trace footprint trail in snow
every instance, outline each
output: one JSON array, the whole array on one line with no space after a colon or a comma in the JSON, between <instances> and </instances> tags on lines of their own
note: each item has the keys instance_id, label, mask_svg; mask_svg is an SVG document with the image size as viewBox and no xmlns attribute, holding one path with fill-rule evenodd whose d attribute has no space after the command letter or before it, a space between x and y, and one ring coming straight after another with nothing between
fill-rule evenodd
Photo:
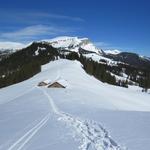
<instances>
[{"instance_id":1,"label":"footprint trail in snow","mask_svg":"<svg viewBox=\"0 0 150 150\"><path fill-rule=\"evenodd\" d=\"M107 131L98 123L91 120L83 120L79 118L73 116L60 111L56 106L53 100L45 90L40 88L37 89L40 89L43 93L48 99L54 113L59 116L58 120L64 121L64 122L75 130L75 136L78 136L80 140L81 144L79 148L79 149L84 150L94 149L97 150L126 150L126 148L123 148L121 147L109 136Z\"/></svg>"},{"instance_id":2,"label":"footprint trail in snow","mask_svg":"<svg viewBox=\"0 0 150 150\"><path fill-rule=\"evenodd\" d=\"M62 116L58 119L64 121L72 127L74 128L76 133L75 134L80 137L81 141L81 146L78 148L82 150L87 150L91 147L92 149L99 150L126 150L122 148L108 135L108 133L102 126L95 122L90 120L83 120L73 117L70 115L66 114L62 114Z\"/></svg>"}]
</instances>

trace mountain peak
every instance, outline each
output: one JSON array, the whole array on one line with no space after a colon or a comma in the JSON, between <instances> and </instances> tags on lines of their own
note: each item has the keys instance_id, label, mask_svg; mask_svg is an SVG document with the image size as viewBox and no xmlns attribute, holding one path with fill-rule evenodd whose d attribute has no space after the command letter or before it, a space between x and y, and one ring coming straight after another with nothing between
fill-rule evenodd
<instances>
[{"instance_id":1,"label":"mountain peak","mask_svg":"<svg viewBox=\"0 0 150 150\"><path fill-rule=\"evenodd\" d=\"M121 53L121 51L116 49L112 50L105 50L104 52L107 54L117 55L117 54Z\"/></svg>"},{"instance_id":2,"label":"mountain peak","mask_svg":"<svg viewBox=\"0 0 150 150\"><path fill-rule=\"evenodd\" d=\"M60 48L66 50L74 51L75 52L79 52L79 48L80 49L91 52L99 54L103 52L99 49L87 38L72 37L66 36L60 36L62 37L57 37L52 39L44 40L41 41L44 42L48 43L54 47L56 48Z\"/></svg>"}]
</instances>

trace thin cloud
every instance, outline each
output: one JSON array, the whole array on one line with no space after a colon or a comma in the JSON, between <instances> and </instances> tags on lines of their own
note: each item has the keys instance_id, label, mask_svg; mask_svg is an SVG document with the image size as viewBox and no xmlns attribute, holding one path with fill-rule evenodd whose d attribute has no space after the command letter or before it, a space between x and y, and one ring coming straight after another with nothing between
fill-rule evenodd
<instances>
[{"instance_id":1,"label":"thin cloud","mask_svg":"<svg viewBox=\"0 0 150 150\"><path fill-rule=\"evenodd\" d=\"M94 44L98 47L105 47L110 46L110 44L103 42L94 42Z\"/></svg>"},{"instance_id":2,"label":"thin cloud","mask_svg":"<svg viewBox=\"0 0 150 150\"><path fill-rule=\"evenodd\" d=\"M48 24L49 22L49 24L56 21L64 21L62 20L66 21L71 22L69 21L78 22L84 22L84 19L80 17L76 16L71 16L60 14L51 13L41 12L21 12L17 13L19 12L14 12L8 11L8 12L1 10L0 11L0 23L2 19L5 22L9 22L9 21L17 23L28 23L26 24L37 23L46 22Z\"/></svg>"},{"instance_id":3,"label":"thin cloud","mask_svg":"<svg viewBox=\"0 0 150 150\"><path fill-rule=\"evenodd\" d=\"M28 15L36 17L43 17L41 18L45 17L43 18L56 19L67 20L81 22L85 20L79 17L69 16L57 14L45 13L41 13L43 12L39 13L29 13L25 15Z\"/></svg>"},{"instance_id":4,"label":"thin cloud","mask_svg":"<svg viewBox=\"0 0 150 150\"><path fill-rule=\"evenodd\" d=\"M19 30L11 32L1 33L0 35L0 39L10 40L10 41L14 40L17 41L21 41L25 40L26 41L35 40L43 37L44 38L46 36L54 36L64 34L70 33L75 31L76 30L72 28L58 27L51 26L39 25L35 25L33 26L29 26Z\"/></svg>"},{"instance_id":5,"label":"thin cloud","mask_svg":"<svg viewBox=\"0 0 150 150\"><path fill-rule=\"evenodd\" d=\"M94 42L95 45L100 48L104 50L111 49L112 49L111 45L109 43L98 41L100 42Z\"/></svg>"},{"instance_id":6,"label":"thin cloud","mask_svg":"<svg viewBox=\"0 0 150 150\"><path fill-rule=\"evenodd\" d=\"M94 42L95 45L100 48L104 50L117 50L121 51L121 48L116 46L113 46L113 45L109 43L103 42L99 41L101 42Z\"/></svg>"}]
</instances>

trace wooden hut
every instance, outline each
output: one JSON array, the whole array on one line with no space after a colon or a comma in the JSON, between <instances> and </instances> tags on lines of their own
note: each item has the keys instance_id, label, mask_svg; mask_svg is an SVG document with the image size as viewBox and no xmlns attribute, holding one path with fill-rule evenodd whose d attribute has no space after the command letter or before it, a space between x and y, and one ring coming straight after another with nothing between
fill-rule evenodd
<instances>
[{"instance_id":1,"label":"wooden hut","mask_svg":"<svg viewBox=\"0 0 150 150\"><path fill-rule=\"evenodd\" d=\"M56 81L48 85L48 88L66 88L67 86L67 84L65 80L60 80Z\"/></svg>"},{"instance_id":2,"label":"wooden hut","mask_svg":"<svg viewBox=\"0 0 150 150\"><path fill-rule=\"evenodd\" d=\"M64 88L66 87L57 82L55 82L51 84L47 87L50 88Z\"/></svg>"},{"instance_id":3,"label":"wooden hut","mask_svg":"<svg viewBox=\"0 0 150 150\"><path fill-rule=\"evenodd\" d=\"M50 80L47 80L39 82L38 86L46 86L50 84Z\"/></svg>"}]
</instances>

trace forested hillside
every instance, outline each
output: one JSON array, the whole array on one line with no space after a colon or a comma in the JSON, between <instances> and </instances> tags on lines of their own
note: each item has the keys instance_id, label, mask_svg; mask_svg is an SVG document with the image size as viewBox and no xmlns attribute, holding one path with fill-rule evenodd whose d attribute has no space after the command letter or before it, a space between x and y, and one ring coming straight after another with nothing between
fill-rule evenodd
<instances>
[{"instance_id":1,"label":"forested hillside","mask_svg":"<svg viewBox=\"0 0 150 150\"><path fill-rule=\"evenodd\" d=\"M123 63L118 62L116 65L109 65L105 60L101 60L100 62L95 61L91 58L87 58L81 51L79 53L75 52L72 52L57 48L55 48L50 45L46 43L33 42L30 46L14 53L5 58L0 61L0 88L5 87L25 80L40 72L41 70L41 65L48 63L50 61L56 60L56 59L60 58L72 60L76 60L80 61L83 65L84 70L89 74L92 75L101 81L104 82L114 85L126 87L128 87L128 85L137 85L143 87L144 92L145 90L146 92L149 87L150 89L150 70L146 68L142 68ZM123 80L123 75L124 73L127 77Z\"/></svg>"}]
</instances>

